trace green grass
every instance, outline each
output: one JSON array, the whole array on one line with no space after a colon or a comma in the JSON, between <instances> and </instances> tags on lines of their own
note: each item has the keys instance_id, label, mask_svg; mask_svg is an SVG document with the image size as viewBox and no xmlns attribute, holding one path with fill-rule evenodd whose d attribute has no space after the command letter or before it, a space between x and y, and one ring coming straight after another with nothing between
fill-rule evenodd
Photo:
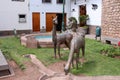
<instances>
[{"instance_id":1,"label":"green grass","mask_svg":"<svg viewBox=\"0 0 120 80\"><path fill-rule=\"evenodd\" d=\"M83 67L79 67L79 68L78 70L74 69L71 70L72 73L77 74L91 75L93 76L97 75L95 76L100 75L120 75L120 60L113 58L102 55L100 53L104 46L108 46L110 47L112 46L105 44L100 43L102 42L98 42L94 40L86 39L86 53L85 57L87 60L87 62L83 64Z\"/></svg>"},{"instance_id":2,"label":"green grass","mask_svg":"<svg viewBox=\"0 0 120 80\"><path fill-rule=\"evenodd\" d=\"M78 75L80 74L92 76L105 75L120 75L120 60L118 59L113 58L100 54L101 52L101 50L105 49L105 50L109 49L110 45L104 44L100 42L94 40L88 39L86 39L86 45L85 56L86 62L82 65L84 66L79 65L79 69L77 70L75 69L71 69L71 72L74 74ZM13 60L19 65L21 69L25 69L24 62L29 59L23 58L23 55L28 54L32 54L36 55L38 59L42 61L45 65L48 65L52 63L57 62L63 60L67 61L68 56L69 52L69 50L63 51L65 50L61 49L61 54L63 54L62 58L61 60L59 59L54 59L53 56L54 55L53 52L53 48L45 48L31 49L24 47L26 46L21 46L20 44L20 40L18 38L12 37L9 37L5 38L0 38L0 48L4 54L7 58L7 59L12 60ZM114 50L113 51L114 53Z\"/></svg>"}]
</instances>

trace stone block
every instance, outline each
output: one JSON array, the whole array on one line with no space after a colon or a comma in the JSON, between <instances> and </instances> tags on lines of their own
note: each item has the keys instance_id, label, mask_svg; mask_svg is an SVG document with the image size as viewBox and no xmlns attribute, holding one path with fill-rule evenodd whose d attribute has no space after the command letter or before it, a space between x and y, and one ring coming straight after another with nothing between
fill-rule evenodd
<instances>
[{"instance_id":1,"label":"stone block","mask_svg":"<svg viewBox=\"0 0 120 80\"><path fill-rule=\"evenodd\" d=\"M4 56L1 51L0 49L0 71L4 70L9 69L8 63L7 62Z\"/></svg>"},{"instance_id":2,"label":"stone block","mask_svg":"<svg viewBox=\"0 0 120 80\"><path fill-rule=\"evenodd\" d=\"M37 40L33 39L35 38L29 37L27 39L27 45L26 43L28 49L29 48L38 48L38 44Z\"/></svg>"}]
</instances>

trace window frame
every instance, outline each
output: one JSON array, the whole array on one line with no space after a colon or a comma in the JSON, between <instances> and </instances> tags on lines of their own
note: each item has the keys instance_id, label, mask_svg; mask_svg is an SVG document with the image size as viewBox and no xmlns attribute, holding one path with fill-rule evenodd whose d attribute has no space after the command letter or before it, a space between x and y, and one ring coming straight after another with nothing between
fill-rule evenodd
<instances>
[{"instance_id":1,"label":"window frame","mask_svg":"<svg viewBox=\"0 0 120 80\"><path fill-rule=\"evenodd\" d=\"M63 0L62 1L61 3L60 1L62 0L57 0L56 3L59 4L63 4L63 1ZM65 1L66 1L67 0L65 0Z\"/></svg>"},{"instance_id":2,"label":"window frame","mask_svg":"<svg viewBox=\"0 0 120 80\"><path fill-rule=\"evenodd\" d=\"M42 0L42 3L51 3L53 1L51 0L47 2L46 0Z\"/></svg>"},{"instance_id":3,"label":"window frame","mask_svg":"<svg viewBox=\"0 0 120 80\"><path fill-rule=\"evenodd\" d=\"M25 14L18 14L18 22L21 23L26 23L27 21L27 17L26 19L27 15ZM24 16L25 17L20 17L20 16Z\"/></svg>"},{"instance_id":4,"label":"window frame","mask_svg":"<svg viewBox=\"0 0 120 80\"><path fill-rule=\"evenodd\" d=\"M24 0L11 0L13 1L24 2L26 1Z\"/></svg>"}]
</instances>

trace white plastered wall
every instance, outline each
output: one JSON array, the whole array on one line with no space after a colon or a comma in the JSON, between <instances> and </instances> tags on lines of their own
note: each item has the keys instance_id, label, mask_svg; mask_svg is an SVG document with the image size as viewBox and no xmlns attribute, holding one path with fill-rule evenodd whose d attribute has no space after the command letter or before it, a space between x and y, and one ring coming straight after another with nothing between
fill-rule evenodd
<instances>
[{"instance_id":1,"label":"white plastered wall","mask_svg":"<svg viewBox=\"0 0 120 80\"><path fill-rule=\"evenodd\" d=\"M14 28L18 30L24 30L31 29L31 27L29 25L30 21L29 20L29 15L30 17L29 12L29 0L25 0L25 2L14 1L10 0L1 0L0 5L0 31L2 31L13 30ZM19 19L18 15L20 14L26 14L26 21L28 22L24 23L19 23Z\"/></svg>"},{"instance_id":2,"label":"white plastered wall","mask_svg":"<svg viewBox=\"0 0 120 80\"><path fill-rule=\"evenodd\" d=\"M80 10L79 12L79 6L82 5L86 5L86 11L88 16L89 14L89 20L87 22L88 25L99 25L100 26L101 25L101 21L102 9L102 0L85 0L87 1L83 0L76 0L76 4L74 4L75 0L71 0L71 11L71 16L76 17L77 21L78 19ZM98 5L98 8L95 10L92 9L92 4L94 4ZM76 11L72 11L74 8L75 10ZM78 22L79 24L79 21Z\"/></svg>"},{"instance_id":3,"label":"white plastered wall","mask_svg":"<svg viewBox=\"0 0 120 80\"><path fill-rule=\"evenodd\" d=\"M32 13L35 12L39 12L40 14L40 29L46 29L46 13L62 13L63 11L63 4L57 4L56 1L58 0L50 0L53 2L49 3L42 3L42 0L31 0L31 5L30 3L31 9L30 7L31 15L30 13L31 17L30 15L31 24L30 24L32 27ZM66 0L65 5L65 13L67 14L66 18L68 18L69 18L71 13L70 12L70 0ZM68 23L68 19L67 20Z\"/></svg>"}]
</instances>

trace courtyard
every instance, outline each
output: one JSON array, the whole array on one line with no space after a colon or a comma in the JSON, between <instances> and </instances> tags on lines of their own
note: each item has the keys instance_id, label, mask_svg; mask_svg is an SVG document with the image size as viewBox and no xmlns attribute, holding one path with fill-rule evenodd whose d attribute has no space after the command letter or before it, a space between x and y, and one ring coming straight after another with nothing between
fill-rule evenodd
<instances>
[{"instance_id":1,"label":"courtyard","mask_svg":"<svg viewBox=\"0 0 120 80\"><path fill-rule=\"evenodd\" d=\"M0 80L120 80L120 13L120 1L118 0L60 0L12 0L8 1L6 0L2 0L0 6L0 15L1 19L0 24ZM76 62L76 66L72 65ZM58 50L56 49L60 50L60 55ZM65 28L67 30L64 32ZM60 49L58 48L60 44ZM85 51L85 56L83 55ZM80 50L80 55L79 53ZM61 59L60 57L61 54Z\"/></svg>"},{"instance_id":2,"label":"courtyard","mask_svg":"<svg viewBox=\"0 0 120 80\"><path fill-rule=\"evenodd\" d=\"M107 80L119 80L120 71L119 66L120 68L120 62L119 58L115 58L101 54L101 50L105 49L109 49L109 47L111 47L111 45L105 44L101 42L94 40L94 35L86 35L86 43L85 56L85 60L86 60L82 67L79 64L79 68L78 70L73 68L67 76L64 73L64 67L63 65L65 64L68 57L67 57L69 53L69 50L65 50L63 47L61 50L62 57L61 59L57 58L56 60L53 56L54 56L53 52L53 48L39 48L35 49L27 48L26 47L21 45L20 43L20 39L12 36L8 37L4 37L0 38L0 47L3 53L7 59L9 63L12 67L15 73L16 74L10 77L1 79L2 80L19 80L23 79L28 80L39 80L39 78L43 76L43 71L44 73L44 74L48 74L57 73L57 75L59 74L59 76L58 76L50 77L42 80L55 80L59 78L61 80L80 80L78 79L85 80L102 80L100 79ZM31 54L36 56L37 61L32 60L32 57L31 59L24 55L29 55L27 54ZM46 67L42 69L39 63L40 63ZM119 51L118 54L116 51L117 55L119 55ZM10 44L9 42L10 40ZM33 75L35 76L32 76Z\"/></svg>"}]
</instances>

